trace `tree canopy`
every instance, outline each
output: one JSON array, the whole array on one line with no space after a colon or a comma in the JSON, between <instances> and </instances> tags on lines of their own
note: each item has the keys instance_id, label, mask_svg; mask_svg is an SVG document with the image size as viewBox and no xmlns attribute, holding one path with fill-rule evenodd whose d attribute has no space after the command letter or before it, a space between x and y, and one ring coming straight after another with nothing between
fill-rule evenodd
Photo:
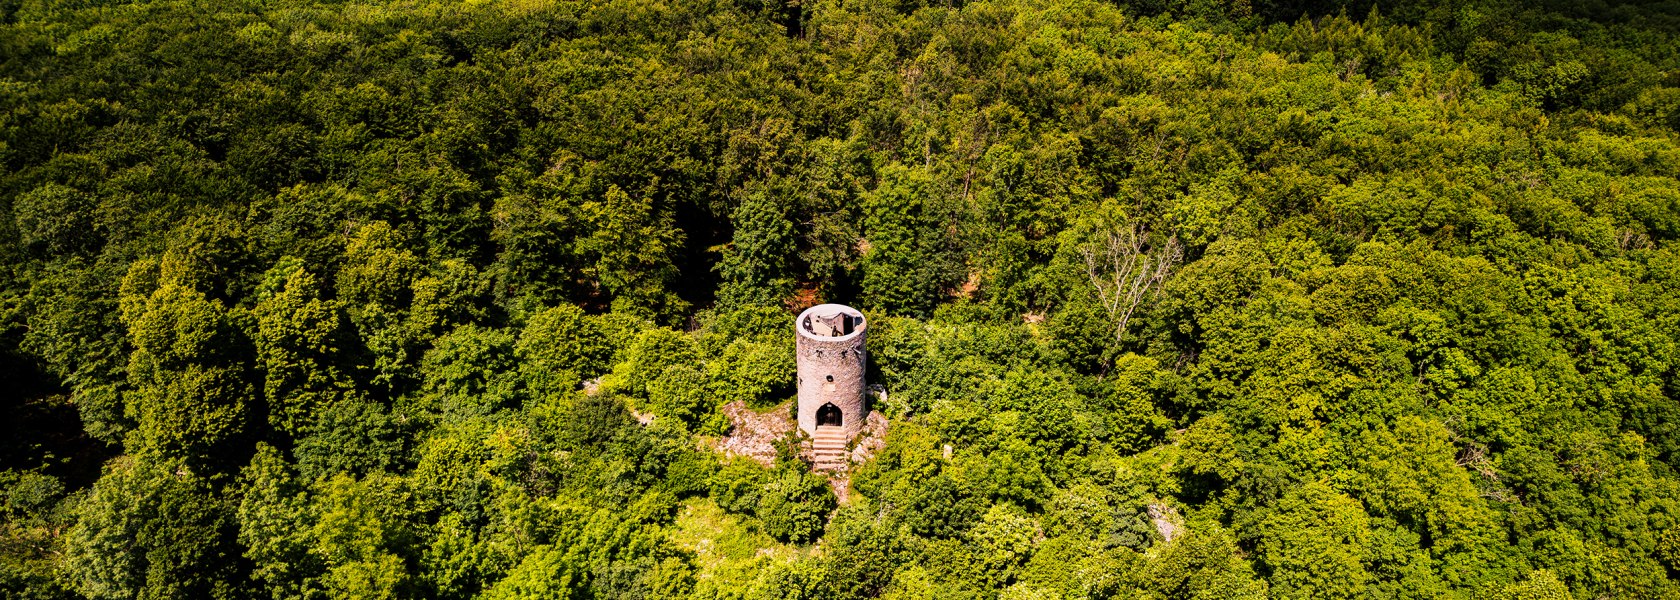
<instances>
[{"instance_id":1,"label":"tree canopy","mask_svg":"<svg viewBox=\"0 0 1680 600\"><path fill-rule=\"evenodd\" d=\"M534 599L1675 598L1680 589L1680 12L1667 2L991 0L646 0L356 3L333 0L0 0L0 434L0 596L20 598L505 598ZM843 496L786 441L765 463L713 450L737 411L784 414L796 388L791 316L815 302L845 302L869 314L869 381L884 387L885 445L845 474Z\"/></svg>"}]
</instances>

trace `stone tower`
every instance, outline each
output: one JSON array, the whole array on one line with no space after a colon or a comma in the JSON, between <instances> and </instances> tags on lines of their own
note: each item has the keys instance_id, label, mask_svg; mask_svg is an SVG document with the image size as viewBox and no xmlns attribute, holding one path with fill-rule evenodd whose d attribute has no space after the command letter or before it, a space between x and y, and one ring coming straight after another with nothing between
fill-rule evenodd
<instances>
[{"instance_id":1,"label":"stone tower","mask_svg":"<svg viewBox=\"0 0 1680 600\"><path fill-rule=\"evenodd\" d=\"M822 304L803 311L795 320L798 385L798 425L806 433L816 438L819 426L829 433L836 427L850 440L863 428L867 414L865 371L866 367L865 345L867 324L862 313L850 307L837 304Z\"/></svg>"}]
</instances>

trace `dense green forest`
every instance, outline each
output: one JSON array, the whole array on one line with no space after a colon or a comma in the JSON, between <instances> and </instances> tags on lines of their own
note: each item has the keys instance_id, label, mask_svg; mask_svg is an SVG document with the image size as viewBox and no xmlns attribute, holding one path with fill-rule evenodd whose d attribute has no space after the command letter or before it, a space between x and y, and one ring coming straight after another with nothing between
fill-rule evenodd
<instances>
[{"instance_id":1,"label":"dense green forest","mask_svg":"<svg viewBox=\"0 0 1680 600\"><path fill-rule=\"evenodd\" d=\"M1237 598L1680 598L1680 2L1207 0L402 0L0 0L0 566L0 598L968 599ZM870 380L885 388L886 446L847 473L843 498L786 443L770 466L713 449L731 430L727 402L774 415L794 396L792 311L819 301L848 303L870 314Z\"/></svg>"}]
</instances>

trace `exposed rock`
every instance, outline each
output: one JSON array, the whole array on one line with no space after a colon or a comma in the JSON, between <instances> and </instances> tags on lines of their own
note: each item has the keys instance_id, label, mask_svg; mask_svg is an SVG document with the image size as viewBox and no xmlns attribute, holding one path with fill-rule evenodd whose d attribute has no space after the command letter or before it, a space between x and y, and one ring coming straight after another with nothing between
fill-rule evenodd
<instances>
[{"instance_id":1,"label":"exposed rock","mask_svg":"<svg viewBox=\"0 0 1680 600\"><path fill-rule=\"evenodd\" d=\"M728 457L741 456L750 458L768 467L773 467L777 454L776 443L796 434L798 425L788 416L788 406L784 404L768 411L760 412L748 408L744 402L736 401L719 408L732 424L729 433L709 441L712 448ZM846 502L849 495L850 469L871 459L884 446L889 422L881 412L870 411L860 434L853 440L843 463L817 469L828 476L830 484L840 502ZM817 459L810 439L803 439L801 445L802 458L808 463L816 464Z\"/></svg>"},{"instance_id":2,"label":"exposed rock","mask_svg":"<svg viewBox=\"0 0 1680 600\"><path fill-rule=\"evenodd\" d=\"M885 445L888 428L888 420L880 411L871 411L868 415L864 428L855 439L850 458L853 465L861 464L868 461Z\"/></svg>"},{"instance_id":3,"label":"exposed rock","mask_svg":"<svg viewBox=\"0 0 1680 600\"><path fill-rule=\"evenodd\" d=\"M1164 541L1169 542L1186 533L1181 517L1173 507L1159 503L1151 503L1146 506L1146 511L1153 525L1162 537Z\"/></svg>"},{"instance_id":4,"label":"exposed rock","mask_svg":"<svg viewBox=\"0 0 1680 600\"><path fill-rule=\"evenodd\" d=\"M729 420L731 425L730 431L713 442L713 448L727 456L743 456L751 458L768 467L773 466L777 455L776 442L794 434L798 427L788 413L788 407L785 403L762 413L750 409L742 400L724 404L720 409Z\"/></svg>"}]
</instances>

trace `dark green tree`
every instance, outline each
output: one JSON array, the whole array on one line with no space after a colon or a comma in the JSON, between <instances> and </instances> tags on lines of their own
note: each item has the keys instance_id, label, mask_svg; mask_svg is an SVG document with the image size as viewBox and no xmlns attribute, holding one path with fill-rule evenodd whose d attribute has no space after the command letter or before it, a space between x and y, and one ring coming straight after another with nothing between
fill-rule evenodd
<instances>
[{"instance_id":1,"label":"dark green tree","mask_svg":"<svg viewBox=\"0 0 1680 600\"><path fill-rule=\"evenodd\" d=\"M778 306L791 294L793 284L791 264L795 248L795 232L783 206L768 191L756 190L745 195L732 211L730 220L734 229L732 240L725 250L717 268L723 280L718 291L719 309L759 306Z\"/></svg>"}]
</instances>

